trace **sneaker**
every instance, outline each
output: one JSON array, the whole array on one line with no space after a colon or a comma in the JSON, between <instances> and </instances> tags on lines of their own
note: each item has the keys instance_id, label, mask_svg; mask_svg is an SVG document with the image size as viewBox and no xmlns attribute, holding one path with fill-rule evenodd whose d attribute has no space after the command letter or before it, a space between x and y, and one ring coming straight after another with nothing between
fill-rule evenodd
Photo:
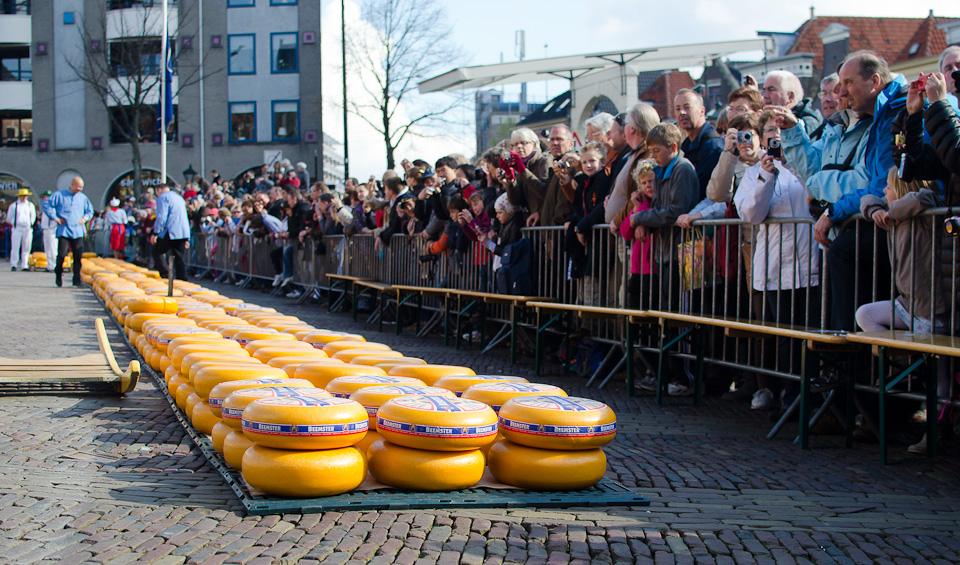
<instances>
[{"instance_id":1,"label":"sneaker","mask_svg":"<svg viewBox=\"0 0 960 565\"><path fill-rule=\"evenodd\" d=\"M824 392L838 387L844 384L845 379L836 369L831 368L813 377L810 382L811 388L811 392L815 393Z\"/></svg>"},{"instance_id":2,"label":"sneaker","mask_svg":"<svg viewBox=\"0 0 960 565\"><path fill-rule=\"evenodd\" d=\"M907 452L913 454L922 455L926 455L927 451L927 436L925 432L920 441L916 443L911 445L907 448Z\"/></svg>"},{"instance_id":3,"label":"sneaker","mask_svg":"<svg viewBox=\"0 0 960 565\"><path fill-rule=\"evenodd\" d=\"M683 384L677 383L669 383L667 392L669 396L678 396L682 397L689 396L693 395L693 391L692 387Z\"/></svg>"},{"instance_id":4,"label":"sneaker","mask_svg":"<svg viewBox=\"0 0 960 565\"><path fill-rule=\"evenodd\" d=\"M734 401L740 401L745 402L751 400L757 391L756 379L750 378L740 384L736 390L723 393L721 397L723 400Z\"/></svg>"},{"instance_id":5,"label":"sneaker","mask_svg":"<svg viewBox=\"0 0 960 565\"><path fill-rule=\"evenodd\" d=\"M276 274L274 278L272 284L273 287L277 287L280 286L281 282L283 279L283 275L281 274Z\"/></svg>"},{"instance_id":6,"label":"sneaker","mask_svg":"<svg viewBox=\"0 0 960 565\"><path fill-rule=\"evenodd\" d=\"M657 382L656 377L652 376L646 376L641 379L637 383L637 387L642 390L649 391L656 391L657 387Z\"/></svg>"},{"instance_id":7,"label":"sneaker","mask_svg":"<svg viewBox=\"0 0 960 565\"><path fill-rule=\"evenodd\" d=\"M471 332L465 333L461 336L462 340L470 342L479 342L481 338L480 330L474 330Z\"/></svg>"},{"instance_id":8,"label":"sneaker","mask_svg":"<svg viewBox=\"0 0 960 565\"><path fill-rule=\"evenodd\" d=\"M751 409L756 410L771 410L776 409L779 405L775 398L775 396L771 390L766 388L758 390L753 396L751 403Z\"/></svg>"},{"instance_id":9,"label":"sneaker","mask_svg":"<svg viewBox=\"0 0 960 565\"><path fill-rule=\"evenodd\" d=\"M18 270L16 266L11 266L11 271L14 272Z\"/></svg>"},{"instance_id":10,"label":"sneaker","mask_svg":"<svg viewBox=\"0 0 960 565\"><path fill-rule=\"evenodd\" d=\"M288 298L298 298L300 297L302 293L298 290L291 290L293 291L287 293L286 296Z\"/></svg>"},{"instance_id":11,"label":"sneaker","mask_svg":"<svg viewBox=\"0 0 960 565\"><path fill-rule=\"evenodd\" d=\"M279 286L284 286L288 284L293 281L293 276L283 277Z\"/></svg>"}]
</instances>

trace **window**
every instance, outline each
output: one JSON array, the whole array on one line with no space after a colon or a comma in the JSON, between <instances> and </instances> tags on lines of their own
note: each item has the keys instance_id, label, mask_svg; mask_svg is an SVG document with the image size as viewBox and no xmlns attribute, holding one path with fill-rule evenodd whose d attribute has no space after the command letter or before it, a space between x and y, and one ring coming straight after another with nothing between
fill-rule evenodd
<instances>
[{"instance_id":1,"label":"window","mask_svg":"<svg viewBox=\"0 0 960 565\"><path fill-rule=\"evenodd\" d=\"M255 0L228 0L228 7L251 7L255 6Z\"/></svg>"},{"instance_id":2,"label":"window","mask_svg":"<svg viewBox=\"0 0 960 565\"><path fill-rule=\"evenodd\" d=\"M110 41L109 48L110 74L111 78L142 75L158 75L161 67L161 42L158 38L146 40L126 40ZM176 62L175 53L172 45L170 56Z\"/></svg>"},{"instance_id":3,"label":"window","mask_svg":"<svg viewBox=\"0 0 960 565\"><path fill-rule=\"evenodd\" d=\"M279 5L295 5L298 3L297 0L270 0L270 5L274 6Z\"/></svg>"},{"instance_id":4,"label":"window","mask_svg":"<svg viewBox=\"0 0 960 565\"><path fill-rule=\"evenodd\" d=\"M273 141L287 141L299 139L299 101L275 101L272 103L273 121Z\"/></svg>"},{"instance_id":5,"label":"window","mask_svg":"<svg viewBox=\"0 0 960 565\"><path fill-rule=\"evenodd\" d=\"M5 110L0 112L0 147L23 147L32 145L32 120L31 111L27 110Z\"/></svg>"},{"instance_id":6,"label":"window","mask_svg":"<svg viewBox=\"0 0 960 565\"><path fill-rule=\"evenodd\" d=\"M255 34L228 35L228 50L229 54L228 69L228 74L234 75L251 74L256 74L255 55Z\"/></svg>"},{"instance_id":7,"label":"window","mask_svg":"<svg viewBox=\"0 0 960 565\"><path fill-rule=\"evenodd\" d=\"M10 47L6 48L0 48L0 81L32 81L32 67L29 52L29 47Z\"/></svg>"},{"instance_id":8,"label":"window","mask_svg":"<svg viewBox=\"0 0 960 565\"><path fill-rule=\"evenodd\" d=\"M157 127L158 127L157 104L148 104L140 107L138 115L131 106L117 106L109 108L111 116L110 123L111 130L110 135L111 143L119 144L128 142L129 129L116 124L128 124L134 119L138 119L139 136L140 142L159 142ZM167 134L168 141L176 141L177 137L178 113L178 105L174 105L173 117L170 125L171 129Z\"/></svg>"},{"instance_id":9,"label":"window","mask_svg":"<svg viewBox=\"0 0 960 565\"><path fill-rule=\"evenodd\" d=\"M229 104L230 110L230 142L256 142L256 102L236 102Z\"/></svg>"},{"instance_id":10,"label":"window","mask_svg":"<svg viewBox=\"0 0 960 565\"><path fill-rule=\"evenodd\" d=\"M294 73L298 71L298 59L297 32L291 33L271 33L271 73Z\"/></svg>"},{"instance_id":11,"label":"window","mask_svg":"<svg viewBox=\"0 0 960 565\"><path fill-rule=\"evenodd\" d=\"M70 11L63 12L63 23L66 25L70 25L75 23L75 16L74 12Z\"/></svg>"}]
</instances>

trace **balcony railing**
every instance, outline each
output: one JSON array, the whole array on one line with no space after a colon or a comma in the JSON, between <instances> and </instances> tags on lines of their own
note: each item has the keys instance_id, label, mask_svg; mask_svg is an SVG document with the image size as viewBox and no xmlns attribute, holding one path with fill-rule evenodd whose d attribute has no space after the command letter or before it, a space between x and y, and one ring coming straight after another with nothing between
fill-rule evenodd
<instances>
[{"instance_id":1,"label":"balcony railing","mask_svg":"<svg viewBox=\"0 0 960 565\"><path fill-rule=\"evenodd\" d=\"M116 10L141 7L149 8L162 5L162 0L107 0L108 10ZM174 5L178 2L175 0L167 0L168 5Z\"/></svg>"},{"instance_id":2,"label":"balcony railing","mask_svg":"<svg viewBox=\"0 0 960 565\"><path fill-rule=\"evenodd\" d=\"M0 15L31 15L31 4L30 0L0 0Z\"/></svg>"}]
</instances>

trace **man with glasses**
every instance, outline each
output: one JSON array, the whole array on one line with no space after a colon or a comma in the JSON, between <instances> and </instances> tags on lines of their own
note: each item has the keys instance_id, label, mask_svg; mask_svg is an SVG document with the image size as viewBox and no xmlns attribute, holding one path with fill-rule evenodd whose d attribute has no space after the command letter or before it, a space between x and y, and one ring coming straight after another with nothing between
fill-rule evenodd
<instances>
[{"instance_id":1,"label":"man with glasses","mask_svg":"<svg viewBox=\"0 0 960 565\"><path fill-rule=\"evenodd\" d=\"M526 192L537 196L542 195L539 210L532 210L527 222L528 227L539 225L548 226L562 225L567 217L572 214L572 205L561 189L559 180L552 167L548 169L548 176L546 182L540 179L527 168L520 175L520 183ZM549 145L550 154L555 162L574 149L574 145L572 132L568 126L559 123L550 130Z\"/></svg>"}]
</instances>

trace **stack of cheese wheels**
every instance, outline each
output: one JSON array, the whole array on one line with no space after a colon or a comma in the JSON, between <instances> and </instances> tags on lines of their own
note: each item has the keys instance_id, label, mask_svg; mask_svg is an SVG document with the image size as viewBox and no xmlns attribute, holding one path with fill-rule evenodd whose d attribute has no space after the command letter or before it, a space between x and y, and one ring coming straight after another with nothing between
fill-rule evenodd
<instances>
[{"instance_id":1,"label":"stack of cheese wheels","mask_svg":"<svg viewBox=\"0 0 960 565\"><path fill-rule=\"evenodd\" d=\"M602 479L606 470L606 458L601 447L612 441L616 433L616 415L605 403L589 399L559 396L523 396L508 400L501 407L499 413L500 433L506 438L495 443L488 452L488 466L495 477L503 483L531 490L577 490L591 487Z\"/></svg>"},{"instance_id":2,"label":"stack of cheese wheels","mask_svg":"<svg viewBox=\"0 0 960 565\"><path fill-rule=\"evenodd\" d=\"M366 479L367 467L364 454L354 446L363 439L368 429L367 413L360 404L350 399L326 397L305 392L299 395L254 400L245 407L242 414L242 432L254 445L246 450L241 459L241 471L246 482L252 487L276 496L317 497L339 494L355 489ZM234 396L251 390L258 391L267 389L247 389L231 394L224 402L224 412ZM303 391L319 389L293 389Z\"/></svg>"},{"instance_id":3,"label":"stack of cheese wheels","mask_svg":"<svg viewBox=\"0 0 960 565\"><path fill-rule=\"evenodd\" d=\"M339 377L355 375L361 375L365 376L378 375L386 376L385 372L381 369L359 365L346 364L338 360L330 359L324 359L302 364L295 371L293 377L309 380L318 388L326 388L329 382Z\"/></svg>"},{"instance_id":4,"label":"stack of cheese wheels","mask_svg":"<svg viewBox=\"0 0 960 565\"><path fill-rule=\"evenodd\" d=\"M481 479L484 471L485 459L480 449L495 439L497 432L497 416L490 407L482 403L453 397L414 395L390 399L383 403L377 411L377 430L381 438L370 445L367 454L371 475L380 482L389 486L411 490L432 491L454 490L472 487Z\"/></svg>"},{"instance_id":5,"label":"stack of cheese wheels","mask_svg":"<svg viewBox=\"0 0 960 565\"><path fill-rule=\"evenodd\" d=\"M427 365L400 365L392 367L388 373L390 376L404 376L417 378L421 380L429 386L434 386L439 379L446 376L461 375L474 375L475 373L472 369L462 366L425 364Z\"/></svg>"},{"instance_id":6,"label":"stack of cheese wheels","mask_svg":"<svg viewBox=\"0 0 960 565\"><path fill-rule=\"evenodd\" d=\"M567 396L566 392L560 388L553 385L539 384L520 382L493 382L487 381L471 385L459 396L484 403L491 407L498 414L502 405L513 398L525 396ZM485 456L488 456L490 447L495 444L492 443L482 449ZM498 433L496 441L504 439L503 433Z\"/></svg>"},{"instance_id":7,"label":"stack of cheese wheels","mask_svg":"<svg viewBox=\"0 0 960 565\"><path fill-rule=\"evenodd\" d=\"M462 395L465 390L474 385L484 383L528 383L529 381L523 377L499 375L450 375L439 378L434 384L434 386L445 388L454 392L458 397Z\"/></svg>"},{"instance_id":8,"label":"stack of cheese wheels","mask_svg":"<svg viewBox=\"0 0 960 565\"><path fill-rule=\"evenodd\" d=\"M237 381L231 381L219 384L212 389L208 398L208 405L212 414L218 418L218 422L213 427L211 433L211 441L216 451L223 454L223 444L225 437L234 429L222 422L222 407L224 399L232 393L240 389L282 386L290 388L313 388L309 381L294 379L253 379Z\"/></svg>"},{"instance_id":9,"label":"stack of cheese wheels","mask_svg":"<svg viewBox=\"0 0 960 565\"><path fill-rule=\"evenodd\" d=\"M351 394L350 398L358 402L363 406L369 417L369 425L368 432L363 441L356 445L362 452L366 453L371 444L380 438L376 428L376 419L378 410L381 405L389 400L402 396L421 395L454 397L455 395L448 390L435 387L427 387L421 383L413 385L391 384L361 387Z\"/></svg>"}]
</instances>

